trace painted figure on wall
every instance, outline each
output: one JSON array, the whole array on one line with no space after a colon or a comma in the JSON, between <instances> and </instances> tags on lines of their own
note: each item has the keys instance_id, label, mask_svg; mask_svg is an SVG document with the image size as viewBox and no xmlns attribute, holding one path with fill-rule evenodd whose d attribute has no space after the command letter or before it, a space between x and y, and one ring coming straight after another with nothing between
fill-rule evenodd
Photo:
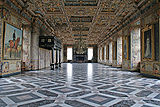
<instances>
[{"instance_id":1,"label":"painted figure on wall","mask_svg":"<svg viewBox=\"0 0 160 107\"><path fill-rule=\"evenodd\" d=\"M6 23L5 26L4 41L4 59L20 59L21 57L22 39L22 30L20 30L16 28L15 27L10 25Z\"/></svg>"},{"instance_id":2,"label":"painted figure on wall","mask_svg":"<svg viewBox=\"0 0 160 107\"><path fill-rule=\"evenodd\" d=\"M144 57L147 58L151 58L152 56L151 50L152 52L151 47L151 30L149 30L145 32L144 35Z\"/></svg>"}]
</instances>

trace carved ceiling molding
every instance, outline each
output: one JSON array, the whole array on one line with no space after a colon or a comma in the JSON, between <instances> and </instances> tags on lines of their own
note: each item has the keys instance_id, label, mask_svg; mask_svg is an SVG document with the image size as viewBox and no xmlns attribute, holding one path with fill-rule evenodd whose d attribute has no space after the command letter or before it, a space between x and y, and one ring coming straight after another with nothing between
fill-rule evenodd
<instances>
[{"instance_id":1,"label":"carved ceiling molding","mask_svg":"<svg viewBox=\"0 0 160 107\"><path fill-rule=\"evenodd\" d=\"M135 13L140 11L141 9L145 9L147 3L151 2L153 0L10 0L11 1L15 4L21 5L20 6L20 11L27 11L34 16L39 17L39 18L47 27L46 31L49 28L54 34L62 40L65 44L70 43L70 41L74 42L76 37L76 36L73 35L78 35L78 31L80 30L79 25L83 25L82 35L88 35L85 37L89 44L90 43L97 44L101 42L104 38L108 38L117 31L122 28ZM5 0L5 1L9 1L9 0Z\"/></svg>"}]
</instances>

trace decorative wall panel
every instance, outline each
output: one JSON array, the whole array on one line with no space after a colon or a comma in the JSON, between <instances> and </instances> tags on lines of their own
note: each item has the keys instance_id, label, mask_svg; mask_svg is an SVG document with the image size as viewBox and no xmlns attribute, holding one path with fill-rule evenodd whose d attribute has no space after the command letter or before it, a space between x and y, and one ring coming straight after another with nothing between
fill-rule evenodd
<instances>
[{"instance_id":1,"label":"decorative wall panel","mask_svg":"<svg viewBox=\"0 0 160 107\"><path fill-rule=\"evenodd\" d=\"M141 59L140 54L141 56L140 51L140 29L136 28L137 29L133 29L131 32L131 70L133 68L137 68L137 66Z\"/></svg>"},{"instance_id":2,"label":"decorative wall panel","mask_svg":"<svg viewBox=\"0 0 160 107\"><path fill-rule=\"evenodd\" d=\"M54 63L56 63L56 50L54 50Z\"/></svg>"},{"instance_id":3,"label":"decorative wall panel","mask_svg":"<svg viewBox=\"0 0 160 107\"><path fill-rule=\"evenodd\" d=\"M45 49L39 48L39 69L45 68L45 60L46 54Z\"/></svg>"},{"instance_id":4,"label":"decorative wall panel","mask_svg":"<svg viewBox=\"0 0 160 107\"><path fill-rule=\"evenodd\" d=\"M22 50L23 54L22 62L25 62L25 68L26 70L30 70L31 68L31 63L30 65L31 61L31 54L30 56L31 48L31 31L30 26L25 26L23 29L23 52Z\"/></svg>"},{"instance_id":5,"label":"decorative wall panel","mask_svg":"<svg viewBox=\"0 0 160 107\"><path fill-rule=\"evenodd\" d=\"M154 39L155 43L154 41L155 45L155 48L154 46L155 50L155 60L158 61L159 61L160 55L159 57L159 53L160 49L159 51L160 47L159 44L160 46L159 39L159 23L155 23L157 24L154 24L154 35L155 35Z\"/></svg>"},{"instance_id":6,"label":"decorative wall panel","mask_svg":"<svg viewBox=\"0 0 160 107\"><path fill-rule=\"evenodd\" d=\"M122 37L118 37L120 38L117 38L117 65L121 65L122 63Z\"/></svg>"},{"instance_id":7,"label":"decorative wall panel","mask_svg":"<svg viewBox=\"0 0 160 107\"><path fill-rule=\"evenodd\" d=\"M128 51L127 46L127 39L128 38L124 37L123 42L123 57L124 55L123 59L127 59L127 52L128 54L127 49Z\"/></svg>"},{"instance_id":8,"label":"decorative wall panel","mask_svg":"<svg viewBox=\"0 0 160 107\"><path fill-rule=\"evenodd\" d=\"M129 60L128 60L123 59L122 64L122 69L124 70L128 70L132 67L130 67L131 65L131 61Z\"/></svg>"},{"instance_id":9,"label":"decorative wall panel","mask_svg":"<svg viewBox=\"0 0 160 107\"><path fill-rule=\"evenodd\" d=\"M159 55L160 46L159 48L160 41L159 36L160 38L159 31L159 27L160 25L158 20L155 19L158 19L159 15L154 15L154 13L150 15L147 15L149 16L143 18L142 20L143 24L143 28L144 28L142 31L142 60L140 64L140 71L142 74L158 77L160 77L160 64L159 59L160 53ZM156 10L153 11L156 12ZM158 14L158 11L157 12ZM148 26L149 25L151 26Z\"/></svg>"},{"instance_id":10,"label":"decorative wall panel","mask_svg":"<svg viewBox=\"0 0 160 107\"><path fill-rule=\"evenodd\" d=\"M113 57L112 52L112 42L110 42L109 45L109 63L112 64L112 55Z\"/></svg>"},{"instance_id":11,"label":"decorative wall panel","mask_svg":"<svg viewBox=\"0 0 160 107\"><path fill-rule=\"evenodd\" d=\"M46 50L46 67L49 67L52 61L51 59L52 55L52 51L50 50Z\"/></svg>"},{"instance_id":12,"label":"decorative wall panel","mask_svg":"<svg viewBox=\"0 0 160 107\"><path fill-rule=\"evenodd\" d=\"M2 78L4 76L8 76L14 74L22 72L21 71L21 60L3 60L2 63Z\"/></svg>"},{"instance_id":13,"label":"decorative wall panel","mask_svg":"<svg viewBox=\"0 0 160 107\"><path fill-rule=\"evenodd\" d=\"M2 59L2 20L0 16L0 45L1 43L0 48L0 74L1 76L2 66L2 61L1 63ZM0 13L1 13L1 12L0 11Z\"/></svg>"},{"instance_id":14,"label":"decorative wall panel","mask_svg":"<svg viewBox=\"0 0 160 107\"><path fill-rule=\"evenodd\" d=\"M33 31L31 39L31 46L32 44L31 49L31 54L32 58L31 56L31 62L32 70L40 69L38 68L39 66L39 37L40 33L39 28L38 29L35 25L33 28Z\"/></svg>"},{"instance_id":15,"label":"decorative wall panel","mask_svg":"<svg viewBox=\"0 0 160 107\"><path fill-rule=\"evenodd\" d=\"M131 60L131 36L128 36L128 60Z\"/></svg>"}]
</instances>

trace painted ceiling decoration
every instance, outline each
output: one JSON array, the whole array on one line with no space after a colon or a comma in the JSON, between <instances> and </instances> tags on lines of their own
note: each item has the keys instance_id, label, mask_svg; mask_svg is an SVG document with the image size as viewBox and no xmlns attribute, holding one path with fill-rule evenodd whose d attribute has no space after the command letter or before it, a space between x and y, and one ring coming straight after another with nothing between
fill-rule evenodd
<instances>
[{"instance_id":1,"label":"painted ceiling decoration","mask_svg":"<svg viewBox=\"0 0 160 107\"><path fill-rule=\"evenodd\" d=\"M50 26L54 31L56 36L65 44L67 44L74 43L77 36L84 36L88 44L96 44L98 43L108 36L113 31L121 25L138 11L142 8L145 4L150 3L151 0L10 0L12 1L17 2L22 8L16 11L19 11L23 13L23 11L30 11L28 12L32 14L32 16L36 16L38 17ZM6 2L9 1L9 0L5 0ZM82 25L84 27L79 27ZM79 33L81 30L81 34Z\"/></svg>"},{"instance_id":2,"label":"painted ceiling decoration","mask_svg":"<svg viewBox=\"0 0 160 107\"><path fill-rule=\"evenodd\" d=\"M74 34L74 36L79 36L77 37L84 36L88 36L85 34Z\"/></svg>"}]
</instances>

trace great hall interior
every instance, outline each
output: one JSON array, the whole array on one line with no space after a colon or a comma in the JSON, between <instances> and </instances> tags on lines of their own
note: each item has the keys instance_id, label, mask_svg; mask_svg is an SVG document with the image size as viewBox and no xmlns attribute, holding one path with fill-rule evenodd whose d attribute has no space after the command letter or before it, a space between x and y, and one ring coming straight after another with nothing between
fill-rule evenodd
<instances>
[{"instance_id":1,"label":"great hall interior","mask_svg":"<svg viewBox=\"0 0 160 107\"><path fill-rule=\"evenodd\" d=\"M160 33L160 0L0 0L0 76L0 107L160 107Z\"/></svg>"}]
</instances>

